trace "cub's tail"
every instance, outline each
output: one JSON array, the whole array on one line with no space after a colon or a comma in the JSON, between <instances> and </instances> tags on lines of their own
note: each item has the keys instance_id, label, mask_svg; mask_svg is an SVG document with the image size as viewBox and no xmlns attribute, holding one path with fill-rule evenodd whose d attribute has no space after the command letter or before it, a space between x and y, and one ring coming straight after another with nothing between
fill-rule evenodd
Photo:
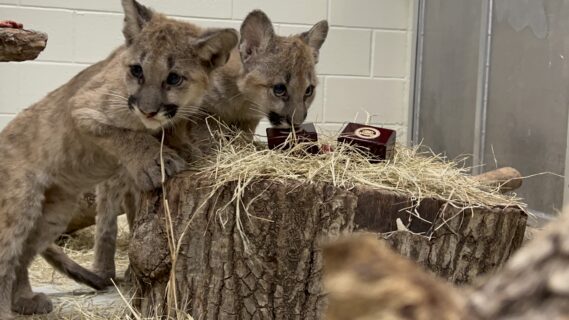
<instances>
[{"instance_id":1,"label":"cub's tail","mask_svg":"<svg viewBox=\"0 0 569 320\"><path fill-rule=\"evenodd\" d=\"M73 280L86 285L97 290L102 290L109 286L109 282L92 272L76 263L64 253L62 249L54 244L52 244L41 254L44 259L58 271L66 275Z\"/></svg>"}]
</instances>

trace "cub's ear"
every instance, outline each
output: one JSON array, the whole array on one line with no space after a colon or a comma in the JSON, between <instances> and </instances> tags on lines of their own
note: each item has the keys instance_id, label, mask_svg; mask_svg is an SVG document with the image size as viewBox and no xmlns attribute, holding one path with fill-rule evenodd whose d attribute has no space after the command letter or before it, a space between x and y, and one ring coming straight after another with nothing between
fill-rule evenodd
<instances>
[{"instance_id":1,"label":"cub's ear","mask_svg":"<svg viewBox=\"0 0 569 320\"><path fill-rule=\"evenodd\" d=\"M272 23L265 13L259 10L255 10L248 14L241 26L240 32L241 34L241 39L239 49L242 61L245 62L260 52L264 51L268 46L275 34Z\"/></svg>"},{"instance_id":2,"label":"cub's ear","mask_svg":"<svg viewBox=\"0 0 569 320\"><path fill-rule=\"evenodd\" d=\"M225 29L218 29L209 31L196 41L197 53L200 59L205 62L206 65L212 69L223 66L228 60L233 49L237 45L238 39L238 34L236 30L229 28Z\"/></svg>"},{"instance_id":3,"label":"cub's ear","mask_svg":"<svg viewBox=\"0 0 569 320\"><path fill-rule=\"evenodd\" d=\"M148 22L153 18L154 12L148 8L142 5L135 0L122 0L122 4L125 16L124 19L123 34L126 40L127 45L130 45Z\"/></svg>"},{"instance_id":4,"label":"cub's ear","mask_svg":"<svg viewBox=\"0 0 569 320\"><path fill-rule=\"evenodd\" d=\"M306 43L313 49L314 55L317 63L318 61L319 51L321 47L326 39L329 29L327 20L322 20L314 25L309 31L300 34L301 39Z\"/></svg>"}]
</instances>

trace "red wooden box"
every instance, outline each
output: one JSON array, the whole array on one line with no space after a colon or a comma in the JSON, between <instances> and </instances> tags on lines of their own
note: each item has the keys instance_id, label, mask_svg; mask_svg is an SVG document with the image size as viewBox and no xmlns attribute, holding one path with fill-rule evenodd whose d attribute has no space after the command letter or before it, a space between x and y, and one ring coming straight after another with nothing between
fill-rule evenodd
<instances>
[{"instance_id":1,"label":"red wooden box","mask_svg":"<svg viewBox=\"0 0 569 320\"><path fill-rule=\"evenodd\" d=\"M307 123L302 125L295 131L294 135L291 135L292 130L287 128L288 129L276 128L268 128L266 129L268 144L269 149L288 149L292 147L291 142L295 137L294 143L318 142L318 136L315 127L313 123ZM307 148L307 152L315 154L319 152L319 148L317 145L313 145ZM291 140L287 141L289 135Z\"/></svg>"},{"instance_id":2,"label":"red wooden box","mask_svg":"<svg viewBox=\"0 0 569 320\"><path fill-rule=\"evenodd\" d=\"M337 141L341 143L347 143L353 145L370 154L370 162L379 162L379 161L392 159L395 149L396 135L396 131L388 129L372 126L355 123L348 123L338 138Z\"/></svg>"}]
</instances>

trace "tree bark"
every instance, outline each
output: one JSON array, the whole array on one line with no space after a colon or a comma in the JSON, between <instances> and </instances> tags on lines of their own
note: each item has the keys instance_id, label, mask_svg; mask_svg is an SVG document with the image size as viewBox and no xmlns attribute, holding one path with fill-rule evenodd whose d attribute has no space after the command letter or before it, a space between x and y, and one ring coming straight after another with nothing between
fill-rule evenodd
<instances>
[{"instance_id":1,"label":"tree bark","mask_svg":"<svg viewBox=\"0 0 569 320\"><path fill-rule=\"evenodd\" d=\"M501 271L476 289L469 297L469 310L480 319L567 319L569 312L569 213L566 209L564 214L559 218L551 223L529 243L516 253Z\"/></svg>"},{"instance_id":2,"label":"tree bark","mask_svg":"<svg viewBox=\"0 0 569 320\"><path fill-rule=\"evenodd\" d=\"M440 200L424 200L416 210L424 220L435 221L436 228L401 209L412 207L414 202L402 194L359 187L348 190L335 187L329 183L304 184L290 179L282 182L259 181L245 188L240 207L231 202L238 184L228 183L210 197L206 182L196 174L187 173L170 180L166 186L175 238L179 239L188 224L188 230L181 239L180 252L176 255L177 303L198 319L321 319L326 305L325 293L321 286L322 267L320 241L356 231L368 231L389 239L397 250L421 262L435 272L455 282L469 282L478 274L490 271L501 265L521 243L526 216L522 210L515 208L478 209L473 212L452 210ZM144 316L151 316L156 309L165 312L174 302L165 295L172 264L168 241L168 231L161 190L144 195L141 212L137 215L129 255L138 285L137 295L138 307ZM397 231L397 218L405 222L409 231ZM251 253L246 253L241 233L246 234ZM432 235L430 239L414 234L421 232ZM249 218L244 212L248 206Z\"/></svg>"},{"instance_id":3,"label":"tree bark","mask_svg":"<svg viewBox=\"0 0 569 320\"><path fill-rule=\"evenodd\" d=\"M327 245L323 250L325 270L324 284L329 293L329 306L326 318L331 320L344 319L360 320L369 319L386 319L425 320L429 319L508 320L532 320L567 319L569 314L569 212L566 211L562 217L552 223L534 239L518 251L497 273L480 280L477 287L461 290L444 281L435 278L403 257L397 255L376 241L374 237L364 236L343 239Z\"/></svg>"},{"instance_id":4,"label":"tree bark","mask_svg":"<svg viewBox=\"0 0 569 320\"><path fill-rule=\"evenodd\" d=\"M477 276L491 271L502 265L523 242L527 216L519 207L504 207L468 209L457 209L442 200L424 199L419 205L404 195L365 188L356 188L355 192L358 198L358 204L355 217L356 231L374 232L387 241L397 252L412 259L441 277L455 283L469 283ZM396 224L398 218L406 224L407 230L398 230ZM415 214L421 217L420 219L410 213L406 208L412 208L416 206Z\"/></svg>"},{"instance_id":5,"label":"tree bark","mask_svg":"<svg viewBox=\"0 0 569 320\"><path fill-rule=\"evenodd\" d=\"M423 270L409 260L397 254L384 243L371 234L348 237L328 244L323 248L324 266L324 286L328 290L329 306L326 313L326 320L404 319L409 320L470 320L471 318L466 312L466 299L460 291Z\"/></svg>"},{"instance_id":6,"label":"tree bark","mask_svg":"<svg viewBox=\"0 0 569 320\"><path fill-rule=\"evenodd\" d=\"M188 175L174 178L168 184L168 197L173 217L174 234L179 238L185 227L189 226L183 239L176 266L179 303L188 302L187 311L198 319L292 319L302 317L316 319L322 314L325 306L325 297L320 282L322 265L319 247L321 239L340 235L353 229L353 215L357 200L353 193L321 183L304 185L299 182L290 182L285 185L269 181L261 181L246 189L242 199L244 206L227 205L233 197L236 183L227 184L208 200L208 191L203 189L205 183L195 176ZM157 308L165 308L166 303L164 295L169 272L172 265L166 237L168 232L161 194L157 191L143 199L143 209L137 217L129 257L140 287L137 292L142 298L138 307L144 316L150 316ZM241 225L249 241L247 253L239 229ZM246 216L244 210L247 205L250 216Z\"/></svg>"},{"instance_id":7,"label":"tree bark","mask_svg":"<svg viewBox=\"0 0 569 320\"><path fill-rule=\"evenodd\" d=\"M9 28L0 28L0 62L11 61L17 61L34 60L43 51L46 46L48 37L47 34L41 32L28 30Z\"/></svg>"}]
</instances>

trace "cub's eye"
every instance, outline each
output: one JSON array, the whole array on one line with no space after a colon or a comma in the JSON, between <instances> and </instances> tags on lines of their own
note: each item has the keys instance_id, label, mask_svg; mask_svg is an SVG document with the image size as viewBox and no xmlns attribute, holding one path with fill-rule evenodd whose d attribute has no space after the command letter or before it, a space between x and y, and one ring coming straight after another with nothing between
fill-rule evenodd
<instances>
[{"instance_id":1,"label":"cub's eye","mask_svg":"<svg viewBox=\"0 0 569 320\"><path fill-rule=\"evenodd\" d=\"M315 88L313 85L309 85L306 90L305 93L305 97L309 97L313 95L314 91L314 87Z\"/></svg>"},{"instance_id":2,"label":"cub's eye","mask_svg":"<svg viewBox=\"0 0 569 320\"><path fill-rule=\"evenodd\" d=\"M169 74L166 80L166 83L171 86L176 86L180 85L183 81L183 77L175 73L169 73Z\"/></svg>"},{"instance_id":3,"label":"cub's eye","mask_svg":"<svg viewBox=\"0 0 569 320\"><path fill-rule=\"evenodd\" d=\"M130 68L130 72L133 77L140 79L143 75L143 70L141 66L137 64L135 65L131 65Z\"/></svg>"},{"instance_id":4,"label":"cub's eye","mask_svg":"<svg viewBox=\"0 0 569 320\"><path fill-rule=\"evenodd\" d=\"M282 84L278 84L273 86L273 93L278 97L286 96L287 92L287 90L286 85Z\"/></svg>"}]
</instances>

